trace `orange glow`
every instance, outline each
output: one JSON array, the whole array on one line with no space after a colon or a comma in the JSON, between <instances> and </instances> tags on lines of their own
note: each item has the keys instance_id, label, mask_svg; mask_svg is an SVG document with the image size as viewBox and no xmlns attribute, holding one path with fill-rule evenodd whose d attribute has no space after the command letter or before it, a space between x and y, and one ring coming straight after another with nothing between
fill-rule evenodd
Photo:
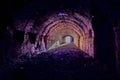
<instances>
[{"instance_id":1,"label":"orange glow","mask_svg":"<svg viewBox=\"0 0 120 80\"><path fill-rule=\"evenodd\" d=\"M76 30L76 26L72 25L74 24L68 23L60 23L56 25L51 28L50 29L48 33L47 34L46 40L47 48L48 50L52 45L52 48L54 44L55 47L53 48L58 47L64 44L65 41L61 38L67 35L69 35L73 37L74 41L73 42L78 48L82 48L82 45L80 41L82 41L79 39L82 39L82 33L79 32L81 31Z\"/></svg>"}]
</instances>

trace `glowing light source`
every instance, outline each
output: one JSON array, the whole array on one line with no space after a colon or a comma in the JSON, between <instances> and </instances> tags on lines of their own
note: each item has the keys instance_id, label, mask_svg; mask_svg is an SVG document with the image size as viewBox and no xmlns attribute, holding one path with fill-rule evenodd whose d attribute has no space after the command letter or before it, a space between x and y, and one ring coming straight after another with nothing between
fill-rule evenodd
<instances>
[{"instance_id":1,"label":"glowing light source","mask_svg":"<svg viewBox=\"0 0 120 80\"><path fill-rule=\"evenodd\" d=\"M60 16L64 16L68 14L66 14L61 12L57 15Z\"/></svg>"},{"instance_id":2,"label":"glowing light source","mask_svg":"<svg viewBox=\"0 0 120 80\"><path fill-rule=\"evenodd\" d=\"M66 36L65 39L65 43L68 44L72 42L70 41L72 41L70 36Z\"/></svg>"}]
</instances>

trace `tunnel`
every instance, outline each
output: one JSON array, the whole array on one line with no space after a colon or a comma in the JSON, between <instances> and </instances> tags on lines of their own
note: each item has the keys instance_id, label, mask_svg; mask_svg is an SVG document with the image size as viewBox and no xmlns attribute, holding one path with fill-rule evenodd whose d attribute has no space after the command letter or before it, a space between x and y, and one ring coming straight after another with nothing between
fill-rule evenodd
<instances>
[{"instance_id":1,"label":"tunnel","mask_svg":"<svg viewBox=\"0 0 120 80\"><path fill-rule=\"evenodd\" d=\"M81 14L75 13L74 14L74 15L66 13L57 13L59 14L54 14L50 16L49 17L47 21L42 24L44 25L40 26L39 27L39 31L37 35L36 42L36 44L39 44L40 46L41 51L46 51L60 47L66 45L70 44L75 46L75 48L77 48L87 53L91 56L94 57L94 32L92 28L91 19L88 15L88 17L80 15Z\"/></svg>"}]
</instances>

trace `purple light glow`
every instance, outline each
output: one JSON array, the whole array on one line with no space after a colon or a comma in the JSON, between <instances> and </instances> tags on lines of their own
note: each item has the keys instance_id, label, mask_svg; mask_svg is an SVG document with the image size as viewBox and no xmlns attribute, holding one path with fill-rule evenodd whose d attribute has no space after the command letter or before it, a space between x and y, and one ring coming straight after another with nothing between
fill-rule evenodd
<instances>
[{"instance_id":1,"label":"purple light glow","mask_svg":"<svg viewBox=\"0 0 120 80\"><path fill-rule=\"evenodd\" d=\"M57 15L60 16L64 16L68 14L66 14L61 12Z\"/></svg>"}]
</instances>

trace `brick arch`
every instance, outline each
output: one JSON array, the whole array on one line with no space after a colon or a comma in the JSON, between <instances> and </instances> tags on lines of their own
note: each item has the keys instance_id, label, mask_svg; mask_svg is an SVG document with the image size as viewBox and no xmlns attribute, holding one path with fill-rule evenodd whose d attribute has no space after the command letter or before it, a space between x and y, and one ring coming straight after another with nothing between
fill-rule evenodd
<instances>
[{"instance_id":1,"label":"brick arch","mask_svg":"<svg viewBox=\"0 0 120 80\"><path fill-rule=\"evenodd\" d=\"M81 37L82 40L83 34L81 31L76 30L76 26L72 25L74 24L70 25L67 25L65 28L64 24L63 26L61 22L58 23L52 27L48 30L45 36L45 40L46 44L45 42L46 46L47 44L46 40L52 33L57 32L61 30L62 33L64 29L65 31L65 29L69 31L68 32L71 34L64 34L66 35L70 35L75 37L73 38L78 38L78 39L76 42L76 47L77 45L80 49L82 46L82 44L80 47L80 44L78 40L80 40L79 38ZM72 23L68 23L66 24L70 24ZM60 25L59 26L59 24L60 24ZM72 32L71 33L71 31L72 31ZM75 34L72 34L73 33ZM61 33L61 35L62 35L62 34ZM63 34L63 36L64 36L64 35ZM82 42L81 41L81 43L82 43Z\"/></svg>"},{"instance_id":2,"label":"brick arch","mask_svg":"<svg viewBox=\"0 0 120 80\"><path fill-rule=\"evenodd\" d=\"M82 37L82 40L79 40L82 42L78 43L83 45L79 46L79 48L87 53L91 56L94 56L94 32L92 28L91 20L83 17L81 18L84 18L82 22L81 23L78 18L77 20L74 18L72 18L68 16L66 16L63 18L59 18L59 16L55 16L55 17L48 19L48 21L47 21L41 26L39 27L41 27L37 36L36 41L37 43L38 41L40 46L41 45L46 52L47 49L46 48L47 42L46 44L45 40L51 33L52 32L56 31L54 30L58 30L63 27L58 27L57 25L61 23L67 23L67 24L72 26L68 28L72 29L75 33L76 33L80 36L78 37ZM82 23L83 22L84 22L84 24Z\"/></svg>"}]
</instances>

